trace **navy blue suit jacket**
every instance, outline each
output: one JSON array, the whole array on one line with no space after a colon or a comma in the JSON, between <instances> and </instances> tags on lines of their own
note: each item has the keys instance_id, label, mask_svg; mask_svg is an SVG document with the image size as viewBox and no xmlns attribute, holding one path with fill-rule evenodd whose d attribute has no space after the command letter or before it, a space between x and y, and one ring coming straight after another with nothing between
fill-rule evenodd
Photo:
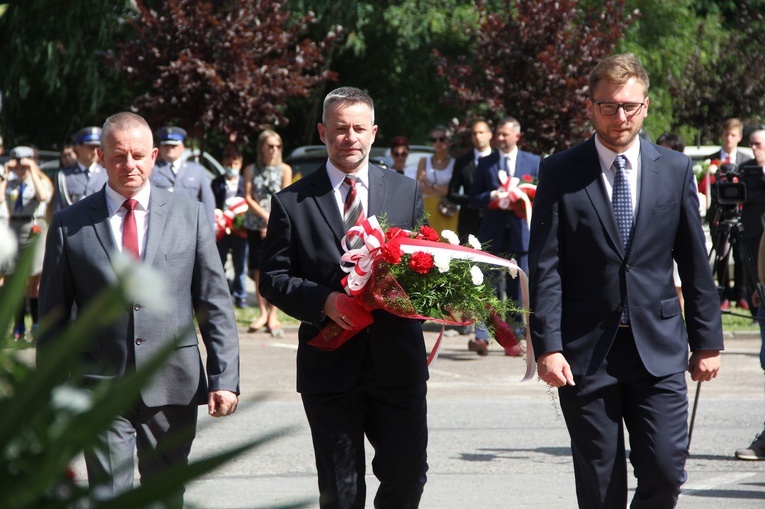
<instances>
[{"instance_id":1,"label":"navy blue suit jacket","mask_svg":"<svg viewBox=\"0 0 765 509\"><path fill-rule=\"evenodd\" d=\"M358 379L368 354L373 365L376 378L385 386L401 386L424 382L428 377L425 348L420 321L402 318L380 310L373 311L374 323L334 351L321 351L306 343L318 334L325 301L332 291L344 292L341 281L345 274L338 263L343 252L340 243L345 233L341 214L325 166L316 171L282 190L273 197L264 250L264 263L261 269L260 291L268 301L291 316L301 320L297 358L297 390L302 393L331 393L349 390ZM368 216L385 214L388 225L412 230L423 218L423 201L418 181L370 164Z\"/></svg>"},{"instance_id":2,"label":"navy blue suit jacket","mask_svg":"<svg viewBox=\"0 0 765 509\"><path fill-rule=\"evenodd\" d=\"M529 226L526 220L519 218L513 211L505 210L491 210L487 208L491 199L490 193L500 187L499 171L502 167L501 152L495 150L492 154L479 161L470 195L472 206L483 208L483 217L478 234L478 239L482 242L491 242L489 250L495 253L511 253L515 255L522 255L528 251L529 235ZM519 150L515 170L515 177L522 178L525 174L536 179L539 173L540 156Z\"/></svg>"},{"instance_id":3,"label":"navy blue suit jacket","mask_svg":"<svg viewBox=\"0 0 765 509\"><path fill-rule=\"evenodd\" d=\"M630 251L624 252L610 201L607 194L593 137L582 144L549 157L542 162L532 217L529 257L531 310L530 326L535 355L551 352L563 352L575 375L591 374L601 365L615 337L625 296L629 294L629 314L635 343L645 368L655 377L686 371L689 345L691 350L723 350L719 299L708 261L691 161L687 156L641 140L641 186L639 204ZM677 263L685 300L685 321L673 281L673 258Z\"/></svg>"}]
</instances>

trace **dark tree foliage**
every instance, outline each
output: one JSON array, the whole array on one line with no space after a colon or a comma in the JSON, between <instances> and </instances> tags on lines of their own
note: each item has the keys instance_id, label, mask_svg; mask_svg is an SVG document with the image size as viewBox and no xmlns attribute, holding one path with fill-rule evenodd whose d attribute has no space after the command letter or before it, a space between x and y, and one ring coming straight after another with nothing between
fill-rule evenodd
<instances>
[{"instance_id":1,"label":"dark tree foliage","mask_svg":"<svg viewBox=\"0 0 765 509\"><path fill-rule=\"evenodd\" d=\"M4 14L0 15L0 60L2 64L0 75L0 90L3 96L2 131L6 146L34 144L42 148L53 148L70 141L70 135L82 127L101 124L106 114L129 103L118 80L117 72L107 66L105 56L111 48L119 27L118 21L129 8L128 1L81 0L76 2L59 2L47 0L25 0L10 3Z\"/></svg>"},{"instance_id":2,"label":"dark tree foliage","mask_svg":"<svg viewBox=\"0 0 765 509\"><path fill-rule=\"evenodd\" d=\"M170 0L157 3L156 10L148 8L144 0L137 0L138 15L130 21L136 32L135 38L124 45L119 56L119 67L129 81L142 90L150 90L134 100L133 107L147 117L153 125L173 123L185 127L193 138L203 139L211 132L222 134L228 139L247 142L266 127L286 124L285 105L290 98L306 96L313 86L334 76L321 67L323 55L336 35L331 32L318 42L301 38L301 33L315 18L309 13L296 20L283 7L284 1L232 0L218 1Z\"/></svg>"},{"instance_id":3,"label":"dark tree foliage","mask_svg":"<svg viewBox=\"0 0 765 509\"><path fill-rule=\"evenodd\" d=\"M700 141L707 143L717 142L721 123L725 118L734 117L740 118L751 127L760 125L765 119L765 62L762 52L765 45L765 2L741 2L734 14L723 9L724 23L729 30L729 35L717 54L709 56L700 45L682 73L670 79L670 91L675 98L674 121L676 125L691 125L698 129ZM704 25L700 28L699 38L703 37Z\"/></svg>"},{"instance_id":4,"label":"dark tree foliage","mask_svg":"<svg viewBox=\"0 0 765 509\"><path fill-rule=\"evenodd\" d=\"M448 82L451 91L450 98L471 115L494 118L508 114L520 120L524 133L523 143L526 149L540 153L552 153L569 147L588 136L589 130L584 101L588 94L588 75L599 60L611 53L616 43L632 20L634 15L625 12L625 0L605 0L597 8L584 9L577 0L505 0L506 9L501 12L488 12L480 1L481 17L480 27L470 32L474 42L474 51L455 60L443 57L439 61L439 75Z\"/></svg>"}]
</instances>

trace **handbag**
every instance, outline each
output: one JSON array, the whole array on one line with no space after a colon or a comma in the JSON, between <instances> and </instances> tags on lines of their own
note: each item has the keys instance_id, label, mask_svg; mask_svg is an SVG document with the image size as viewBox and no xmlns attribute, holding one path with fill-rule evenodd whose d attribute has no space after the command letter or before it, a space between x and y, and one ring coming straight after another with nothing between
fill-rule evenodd
<instances>
[{"instance_id":1,"label":"handbag","mask_svg":"<svg viewBox=\"0 0 765 509\"><path fill-rule=\"evenodd\" d=\"M453 217L457 213L459 209L459 205L452 202L446 197L441 197L438 204L438 209L441 215L448 217Z\"/></svg>"}]
</instances>

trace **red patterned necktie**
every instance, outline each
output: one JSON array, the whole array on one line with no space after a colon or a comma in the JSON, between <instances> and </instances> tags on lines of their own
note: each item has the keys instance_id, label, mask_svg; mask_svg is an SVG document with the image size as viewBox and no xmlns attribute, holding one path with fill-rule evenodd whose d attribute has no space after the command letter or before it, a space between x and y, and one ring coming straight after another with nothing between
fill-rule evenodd
<instances>
[{"instance_id":1,"label":"red patterned necktie","mask_svg":"<svg viewBox=\"0 0 765 509\"><path fill-rule=\"evenodd\" d=\"M138 203L135 199L128 199L122 205L126 210L126 212L123 224L122 240L123 244L123 252L131 252L136 259L140 259L138 245L138 239L137 228L134 211Z\"/></svg>"},{"instance_id":2,"label":"red patterned necktie","mask_svg":"<svg viewBox=\"0 0 765 509\"><path fill-rule=\"evenodd\" d=\"M364 210L356 188L357 178L353 176L345 176L344 183L350 187L344 205L344 227L346 232L351 228L363 222L365 218Z\"/></svg>"}]
</instances>

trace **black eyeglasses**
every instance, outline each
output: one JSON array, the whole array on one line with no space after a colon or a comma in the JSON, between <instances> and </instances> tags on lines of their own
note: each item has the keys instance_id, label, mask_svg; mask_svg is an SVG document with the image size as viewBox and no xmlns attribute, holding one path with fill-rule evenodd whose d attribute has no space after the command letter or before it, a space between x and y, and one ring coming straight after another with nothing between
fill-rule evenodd
<instances>
[{"instance_id":1,"label":"black eyeglasses","mask_svg":"<svg viewBox=\"0 0 765 509\"><path fill-rule=\"evenodd\" d=\"M616 114L620 108L624 111L625 115L630 116L638 114L642 109L646 102L634 103L635 102L624 103L606 102L598 101L593 98L591 99L599 108L600 113L605 116L612 116Z\"/></svg>"},{"instance_id":2,"label":"black eyeglasses","mask_svg":"<svg viewBox=\"0 0 765 509\"><path fill-rule=\"evenodd\" d=\"M443 142L447 141L447 137L445 136L437 136L439 137L434 136L430 138L433 143L439 142Z\"/></svg>"},{"instance_id":3,"label":"black eyeglasses","mask_svg":"<svg viewBox=\"0 0 765 509\"><path fill-rule=\"evenodd\" d=\"M395 157L404 157L408 156L409 152L407 151L404 151L400 152L392 152L392 156Z\"/></svg>"}]
</instances>

